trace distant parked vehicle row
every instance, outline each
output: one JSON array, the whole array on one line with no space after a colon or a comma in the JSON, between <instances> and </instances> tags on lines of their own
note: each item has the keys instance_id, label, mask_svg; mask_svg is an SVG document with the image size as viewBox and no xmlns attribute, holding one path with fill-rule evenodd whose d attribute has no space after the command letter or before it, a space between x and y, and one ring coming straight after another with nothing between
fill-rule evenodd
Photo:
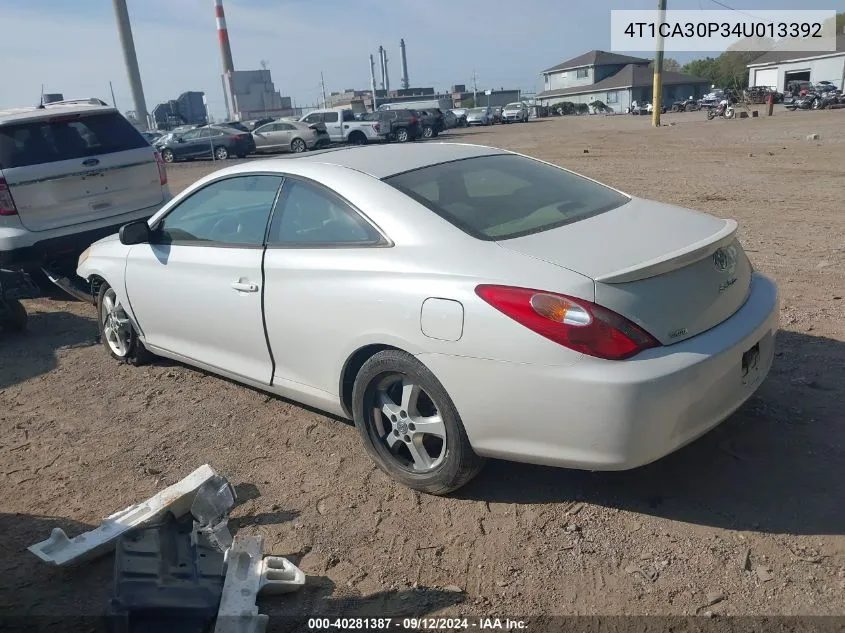
<instances>
[{"instance_id":1,"label":"distant parked vehicle row","mask_svg":"<svg viewBox=\"0 0 845 633\"><path fill-rule=\"evenodd\" d=\"M529 110L527 105L523 102L515 102L506 105L502 110L501 118L503 123L520 122L527 122L529 119Z\"/></svg>"},{"instance_id":2,"label":"distant parked vehicle row","mask_svg":"<svg viewBox=\"0 0 845 633\"><path fill-rule=\"evenodd\" d=\"M169 164L181 159L214 158L218 160L224 160L232 156L243 158L256 151L256 144L252 134L230 127L207 126L182 133L171 133L159 139L154 143L154 147L160 152L163 160Z\"/></svg>"}]
</instances>

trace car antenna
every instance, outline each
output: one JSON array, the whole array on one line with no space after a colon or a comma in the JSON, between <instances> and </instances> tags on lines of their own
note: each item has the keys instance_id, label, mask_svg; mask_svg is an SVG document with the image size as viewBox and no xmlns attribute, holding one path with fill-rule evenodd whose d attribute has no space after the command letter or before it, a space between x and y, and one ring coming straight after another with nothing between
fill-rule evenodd
<instances>
[{"instance_id":1,"label":"car antenna","mask_svg":"<svg viewBox=\"0 0 845 633\"><path fill-rule=\"evenodd\" d=\"M44 85L42 82L41 87L40 99L39 102L38 109L43 109L45 108L43 100L44 96Z\"/></svg>"}]
</instances>

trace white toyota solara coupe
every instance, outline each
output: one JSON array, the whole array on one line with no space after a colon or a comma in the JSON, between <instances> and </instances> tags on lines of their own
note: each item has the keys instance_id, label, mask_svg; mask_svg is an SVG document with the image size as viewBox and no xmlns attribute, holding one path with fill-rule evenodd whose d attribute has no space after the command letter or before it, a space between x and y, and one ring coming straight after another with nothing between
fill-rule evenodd
<instances>
[{"instance_id":1,"label":"white toyota solara coupe","mask_svg":"<svg viewBox=\"0 0 845 633\"><path fill-rule=\"evenodd\" d=\"M594 470L623 470L649 463L683 446L721 422L754 393L771 367L779 298L774 282L754 270L736 237L737 222L631 196L550 164L499 149L465 144L428 143L351 148L240 164L213 173L186 189L146 222L128 223L118 234L95 243L80 257L77 274L89 282L96 301L103 344L115 358L136 363L153 354L175 359L355 421L367 451L379 467L405 485L434 494L450 492L473 478L487 457Z\"/></svg>"}]
</instances>

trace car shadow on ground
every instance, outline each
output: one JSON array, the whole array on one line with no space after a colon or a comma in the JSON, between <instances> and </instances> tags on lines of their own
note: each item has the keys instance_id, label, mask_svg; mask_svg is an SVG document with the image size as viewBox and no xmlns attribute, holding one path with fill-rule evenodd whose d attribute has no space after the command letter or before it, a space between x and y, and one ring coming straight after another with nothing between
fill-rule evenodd
<instances>
[{"instance_id":1,"label":"car shadow on ground","mask_svg":"<svg viewBox=\"0 0 845 633\"><path fill-rule=\"evenodd\" d=\"M492 460L476 479L455 493L455 497L506 503L536 504L579 501L707 526L783 534L845 534L845 417L841 414L845 395L845 344L835 340L782 330L779 334L775 362L769 377L755 396L723 424L690 445L650 465L632 471L593 473Z\"/></svg>"},{"instance_id":2,"label":"car shadow on ground","mask_svg":"<svg viewBox=\"0 0 845 633\"><path fill-rule=\"evenodd\" d=\"M4 580L0 598L0 627L4 630L96 631L107 630L101 618L107 613L109 600L113 592L114 557L111 552L73 567L57 568L40 561L25 548L47 538L55 527L63 529L71 538L96 526L56 517L0 513L0 532L4 537L5 554L0 559L0 572ZM347 587L337 590L334 582L325 576L306 574L306 585L295 593L258 598L260 611L271 615L270 630L288 629L291 624L304 630L307 618L323 616L365 617L418 616L462 602L465 598L465 593L423 587L405 591L393 591L364 595ZM302 555L282 552L267 552L287 557L295 564L299 565Z\"/></svg>"},{"instance_id":3,"label":"car shadow on ground","mask_svg":"<svg viewBox=\"0 0 845 633\"><path fill-rule=\"evenodd\" d=\"M56 368L56 350L78 347L85 347L98 344L98 328L94 318L87 318L63 311L43 311L43 305L39 311L34 311L36 304L28 301L24 303L28 312L28 323L27 330L23 332L0 332L0 389L4 389L32 378L46 373Z\"/></svg>"}]
</instances>

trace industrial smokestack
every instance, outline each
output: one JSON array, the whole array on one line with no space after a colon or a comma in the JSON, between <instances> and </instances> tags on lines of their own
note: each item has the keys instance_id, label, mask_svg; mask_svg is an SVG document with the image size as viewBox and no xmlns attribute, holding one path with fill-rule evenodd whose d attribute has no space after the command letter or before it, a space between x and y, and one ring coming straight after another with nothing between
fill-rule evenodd
<instances>
[{"instance_id":1,"label":"industrial smokestack","mask_svg":"<svg viewBox=\"0 0 845 633\"><path fill-rule=\"evenodd\" d=\"M400 39L400 49L401 59L402 73L401 82L402 88L407 89L409 88L409 83L407 63L406 48L405 44L404 39Z\"/></svg>"},{"instance_id":2,"label":"industrial smokestack","mask_svg":"<svg viewBox=\"0 0 845 633\"><path fill-rule=\"evenodd\" d=\"M215 11L218 36L221 52L223 68L224 74L234 72L234 68L232 54L228 34L222 0L214 0Z\"/></svg>"},{"instance_id":3,"label":"industrial smokestack","mask_svg":"<svg viewBox=\"0 0 845 633\"><path fill-rule=\"evenodd\" d=\"M386 49L382 49L383 58L385 91L389 94L390 89L389 76L388 63L389 59L388 58Z\"/></svg>"},{"instance_id":4,"label":"industrial smokestack","mask_svg":"<svg viewBox=\"0 0 845 633\"><path fill-rule=\"evenodd\" d=\"M148 115L141 81L140 74L126 1L127 0L112 0L118 24L118 30L134 104L137 118L143 130L149 129Z\"/></svg>"},{"instance_id":5,"label":"industrial smokestack","mask_svg":"<svg viewBox=\"0 0 845 633\"><path fill-rule=\"evenodd\" d=\"M373 110L377 110L376 86L375 69L375 64L374 59L372 54L370 54L369 59L370 63L371 83L372 96Z\"/></svg>"}]
</instances>

